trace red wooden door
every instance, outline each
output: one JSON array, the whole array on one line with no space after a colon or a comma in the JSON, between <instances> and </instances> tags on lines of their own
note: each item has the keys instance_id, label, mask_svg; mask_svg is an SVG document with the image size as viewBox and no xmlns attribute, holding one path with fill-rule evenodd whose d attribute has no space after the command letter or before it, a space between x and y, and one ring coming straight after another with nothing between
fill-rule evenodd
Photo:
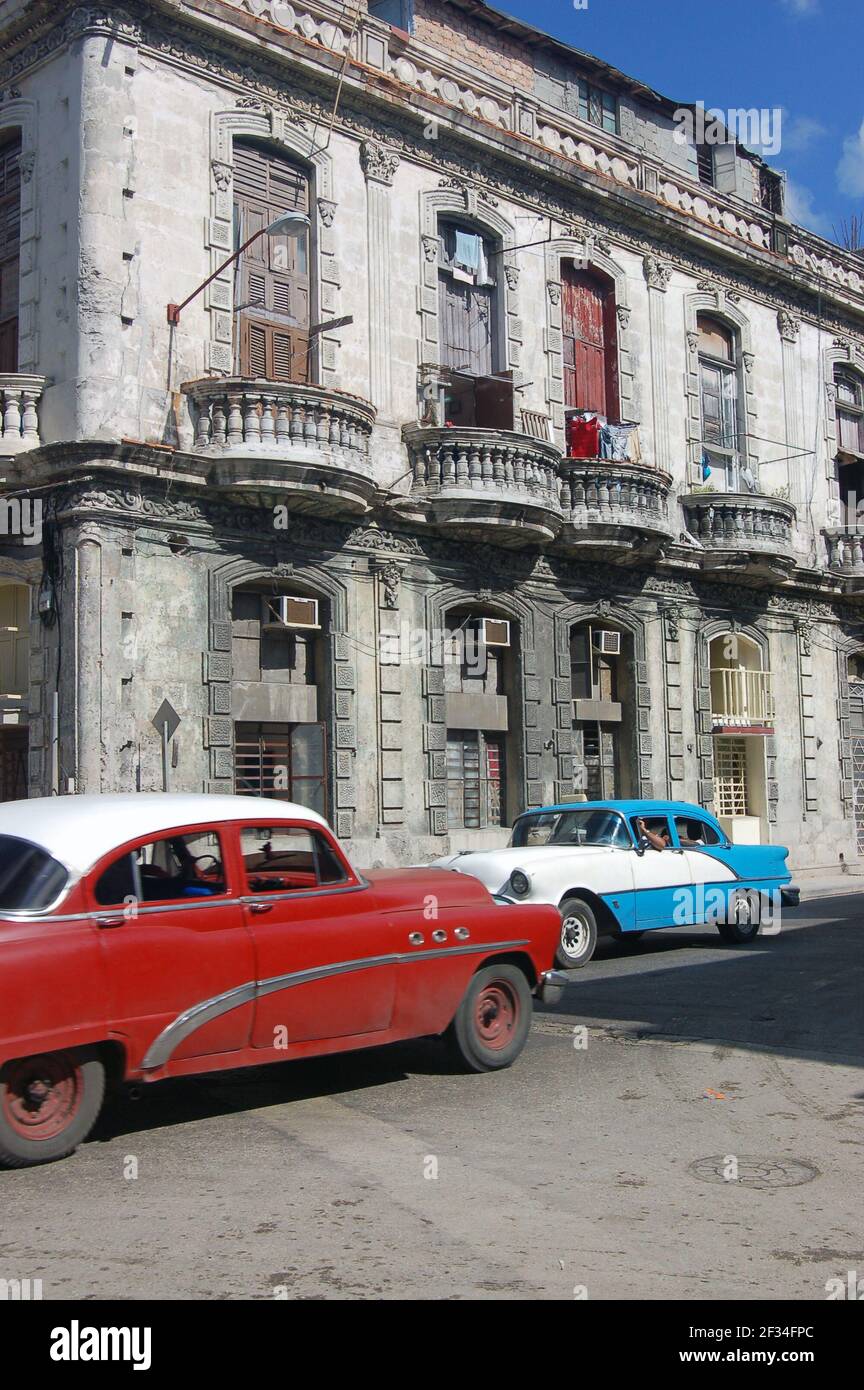
<instances>
[{"instance_id":1,"label":"red wooden door","mask_svg":"<svg viewBox=\"0 0 864 1390\"><path fill-rule=\"evenodd\" d=\"M562 328L566 406L590 410L614 420L618 417L617 359L614 295L611 288L591 272L579 270L565 263L562 267Z\"/></svg>"}]
</instances>

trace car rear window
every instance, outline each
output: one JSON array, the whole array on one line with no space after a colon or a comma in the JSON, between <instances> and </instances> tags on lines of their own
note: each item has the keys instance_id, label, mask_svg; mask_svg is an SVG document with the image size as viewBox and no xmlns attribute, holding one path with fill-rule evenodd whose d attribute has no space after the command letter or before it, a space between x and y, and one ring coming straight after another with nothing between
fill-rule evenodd
<instances>
[{"instance_id":1,"label":"car rear window","mask_svg":"<svg viewBox=\"0 0 864 1390\"><path fill-rule=\"evenodd\" d=\"M44 909L54 902L66 884L68 877L67 870L43 849L27 841L14 837L0 835L0 911Z\"/></svg>"}]
</instances>

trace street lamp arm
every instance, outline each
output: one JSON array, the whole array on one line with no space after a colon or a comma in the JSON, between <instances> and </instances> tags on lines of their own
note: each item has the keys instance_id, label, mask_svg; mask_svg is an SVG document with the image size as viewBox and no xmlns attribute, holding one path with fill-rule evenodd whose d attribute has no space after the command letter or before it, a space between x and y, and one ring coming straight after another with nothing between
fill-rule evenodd
<instances>
[{"instance_id":1,"label":"street lamp arm","mask_svg":"<svg viewBox=\"0 0 864 1390\"><path fill-rule=\"evenodd\" d=\"M170 325L178 325L181 311L230 265L237 260L252 243L265 233L266 228L261 228L250 236L238 249L221 264L185 299L180 304L168 303L167 308L167 320Z\"/></svg>"},{"instance_id":2,"label":"street lamp arm","mask_svg":"<svg viewBox=\"0 0 864 1390\"><path fill-rule=\"evenodd\" d=\"M167 322L174 327L178 324L182 310L231 264L235 262L252 243L265 234L279 235L283 234L296 235L309 229L311 225L309 218L305 213L283 212L268 225L255 232L205 279L198 287L179 304L169 303L167 307Z\"/></svg>"}]
</instances>

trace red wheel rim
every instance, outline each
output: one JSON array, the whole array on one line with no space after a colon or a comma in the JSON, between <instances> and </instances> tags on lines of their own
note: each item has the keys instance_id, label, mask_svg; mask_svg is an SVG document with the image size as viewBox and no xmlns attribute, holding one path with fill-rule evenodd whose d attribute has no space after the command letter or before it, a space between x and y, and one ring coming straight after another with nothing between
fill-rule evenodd
<instances>
[{"instance_id":1,"label":"red wheel rim","mask_svg":"<svg viewBox=\"0 0 864 1390\"><path fill-rule=\"evenodd\" d=\"M512 1040L519 1020L520 1006L518 997L509 984L503 981L493 981L479 992L475 1006L475 1025L478 1037L485 1048L496 1051L504 1049Z\"/></svg>"},{"instance_id":2,"label":"red wheel rim","mask_svg":"<svg viewBox=\"0 0 864 1390\"><path fill-rule=\"evenodd\" d=\"M19 1060L10 1064L5 1071L2 1098L3 1116L18 1136L34 1142L49 1140L63 1133L76 1115L82 1101L83 1085L81 1069L67 1054L58 1053Z\"/></svg>"}]
</instances>

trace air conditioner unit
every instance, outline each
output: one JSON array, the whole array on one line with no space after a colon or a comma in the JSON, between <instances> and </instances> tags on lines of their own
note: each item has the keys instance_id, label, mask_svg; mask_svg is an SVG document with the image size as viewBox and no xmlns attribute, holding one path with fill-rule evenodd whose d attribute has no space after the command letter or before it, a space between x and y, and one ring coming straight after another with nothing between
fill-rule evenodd
<instances>
[{"instance_id":1,"label":"air conditioner unit","mask_svg":"<svg viewBox=\"0 0 864 1390\"><path fill-rule=\"evenodd\" d=\"M621 633L613 630L601 630L595 629L592 633L593 646L602 654L609 655L620 655L621 649Z\"/></svg>"},{"instance_id":2,"label":"air conditioner unit","mask_svg":"<svg viewBox=\"0 0 864 1390\"><path fill-rule=\"evenodd\" d=\"M482 618L482 635L484 646L489 646L510 647L510 621L493 618Z\"/></svg>"},{"instance_id":3,"label":"air conditioner unit","mask_svg":"<svg viewBox=\"0 0 864 1390\"><path fill-rule=\"evenodd\" d=\"M320 629L318 601L310 598L294 596L281 595L265 598L263 623L266 628L287 628L293 630Z\"/></svg>"}]
</instances>

